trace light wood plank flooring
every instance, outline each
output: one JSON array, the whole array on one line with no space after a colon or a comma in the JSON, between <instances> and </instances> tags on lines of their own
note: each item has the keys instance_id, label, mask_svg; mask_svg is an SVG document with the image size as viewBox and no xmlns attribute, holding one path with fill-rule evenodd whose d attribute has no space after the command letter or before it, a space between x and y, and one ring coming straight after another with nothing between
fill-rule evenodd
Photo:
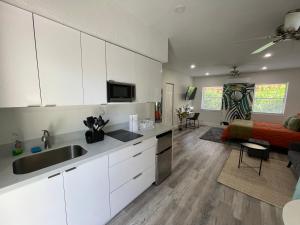
<instances>
[{"instance_id":1,"label":"light wood plank flooring","mask_svg":"<svg viewBox=\"0 0 300 225\"><path fill-rule=\"evenodd\" d=\"M176 132L174 142L174 165L173 174L163 183L159 186L152 186L108 223L110 225L283 225L281 217L282 210L265 203L222 185L217 183L217 179L232 148L223 144L211 142L199 139L199 137L209 129L209 127L201 127L198 129L188 129L181 132Z\"/></svg>"}]
</instances>

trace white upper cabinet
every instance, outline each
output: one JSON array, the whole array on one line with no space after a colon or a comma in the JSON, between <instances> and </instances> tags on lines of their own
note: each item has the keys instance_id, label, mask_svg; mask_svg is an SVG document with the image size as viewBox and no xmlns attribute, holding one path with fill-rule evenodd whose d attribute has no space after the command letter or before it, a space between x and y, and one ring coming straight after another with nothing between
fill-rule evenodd
<instances>
[{"instance_id":1,"label":"white upper cabinet","mask_svg":"<svg viewBox=\"0 0 300 225\"><path fill-rule=\"evenodd\" d=\"M109 43L106 43L106 47L107 67L107 80L112 80L117 82L134 83L133 80L135 69L135 53L123 48L114 45Z\"/></svg>"},{"instance_id":2,"label":"white upper cabinet","mask_svg":"<svg viewBox=\"0 0 300 225\"><path fill-rule=\"evenodd\" d=\"M135 70L133 82L134 83L136 84L136 96L137 102L153 102L160 101L161 99L161 84L162 80L161 67L161 63L148 58L138 54L135 54Z\"/></svg>"},{"instance_id":3,"label":"white upper cabinet","mask_svg":"<svg viewBox=\"0 0 300 225\"><path fill-rule=\"evenodd\" d=\"M57 176L46 178L0 195L0 224L3 225L66 225L65 203L64 199L63 178L59 173Z\"/></svg>"},{"instance_id":4,"label":"white upper cabinet","mask_svg":"<svg viewBox=\"0 0 300 225\"><path fill-rule=\"evenodd\" d=\"M151 102L160 101L161 91L161 84L162 78L161 67L161 63L139 54L135 53L123 48L108 43L106 44L107 66L107 80L113 80L119 82L132 83L136 85L136 101L141 103L146 102Z\"/></svg>"},{"instance_id":5,"label":"white upper cabinet","mask_svg":"<svg viewBox=\"0 0 300 225\"><path fill-rule=\"evenodd\" d=\"M81 61L80 32L52 21L36 15L34 15L34 20L36 35L36 40L41 92L43 105L83 105L83 100L82 75Z\"/></svg>"},{"instance_id":6,"label":"white upper cabinet","mask_svg":"<svg viewBox=\"0 0 300 225\"><path fill-rule=\"evenodd\" d=\"M106 79L105 42L101 40L85 34L81 33L82 58L83 79L84 99L84 104L88 105L89 104L99 104L107 102Z\"/></svg>"},{"instance_id":7,"label":"white upper cabinet","mask_svg":"<svg viewBox=\"0 0 300 225\"><path fill-rule=\"evenodd\" d=\"M0 107L25 107L31 105L40 105L41 103L36 57L34 38L34 31L33 27L32 14L28 12L1 2L0 3Z\"/></svg>"},{"instance_id":8,"label":"white upper cabinet","mask_svg":"<svg viewBox=\"0 0 300 225\"><path fill-rule=\"evenodd\" d=\"M134 82L136 85L136 101L139 102L148 102L150 98L149 95L150 89L149 85L150 79L147 72L148 68L148 61L149 59L141 55L137 54L135 54L135 65Z\"/></svg>"},{"instance_id":9,"label":"white upper cabinet","mask_svg":"<svg viewBox=\"0 0 300 225\"><path fill-rule=\"evenodd\" d=\"M99 158L81 165L76 168L72 168L63 173L64 181L66 208L68 225L81 225L85 224L90 225L101 225L106 223L110 218L109 191L108 164L108 155L103 157Z\"/></svg>"},{"instance_id":10,"label":"white upper cabinet","mask_svg":"<svg viewBox=\"0 0 300 225\"><path fill-rule=\"evenodd\" d=\"M157 102L161 101L161 97L162 73L162 65L161 63L151 59L148 59L149 67L147 71L149 79L149 84L148 84L150 88L149 98L148 101L153 102Z\"/></svg>"}]
</instances>

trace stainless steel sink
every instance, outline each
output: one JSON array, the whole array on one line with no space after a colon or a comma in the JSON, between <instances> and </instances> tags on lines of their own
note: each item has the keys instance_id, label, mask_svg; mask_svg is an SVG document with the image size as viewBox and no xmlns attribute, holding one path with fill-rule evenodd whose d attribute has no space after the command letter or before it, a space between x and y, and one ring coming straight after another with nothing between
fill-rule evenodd
<instances>
[{"instance_id":1,"label":"stainless steel sink","mask_svg":"<svg viewBox=\"0 0 300 225\"><path fill-rule=\"evenodd\" d=\"M73 146L68 146L52 150L21 158L13 162L13 170L14 174L24 174L36 171L56 164L76 158L86 154L88 152L80 146L78 145L71 145Z\"/></svg>"}]
</instances>

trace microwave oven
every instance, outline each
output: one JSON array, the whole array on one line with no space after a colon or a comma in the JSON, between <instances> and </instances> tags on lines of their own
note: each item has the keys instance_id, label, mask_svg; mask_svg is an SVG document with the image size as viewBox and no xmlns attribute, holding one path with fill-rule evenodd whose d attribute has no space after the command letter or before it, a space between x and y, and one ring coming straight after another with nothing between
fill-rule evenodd
<instances>
[{"instance_id":1,"label":"microwave oven","mask_svg":"<svg viewBox=\"0 0 300 225\"><path fill-rule=\"evenodd\" d=\"M108 81L107 84L107 98L108 102L131 102L135 101L135 84L124 83L112 81Z\"/></svg>"}]
</instances>

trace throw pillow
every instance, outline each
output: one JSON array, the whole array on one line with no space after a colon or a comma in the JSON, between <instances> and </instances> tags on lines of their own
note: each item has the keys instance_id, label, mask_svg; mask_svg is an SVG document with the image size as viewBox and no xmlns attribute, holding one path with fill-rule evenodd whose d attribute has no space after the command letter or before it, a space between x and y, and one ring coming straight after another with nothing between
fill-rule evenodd
<instances>
[{"instance_id":1,"label":"throw pillow","mask_svg":"<svg viewBox=\"0 0 300 225\"><path fill-rule=\"evenodd\" d=\"M285 128L288 128L289 121L293 118L295 118L295 116L292 116L288 117L285 121L283 125Z\"/></svg>"},{"instance_id":2,"label":"throw pillow","mask_svg":"<svg viewBox=\"0 0 300 225\"><path fill-rule=\"evenodd\" d=\"M288 123L288 129L295 131L300 131L300 118L294 117L295 118L291 118Z\"/></svg>"}]
</instances>

